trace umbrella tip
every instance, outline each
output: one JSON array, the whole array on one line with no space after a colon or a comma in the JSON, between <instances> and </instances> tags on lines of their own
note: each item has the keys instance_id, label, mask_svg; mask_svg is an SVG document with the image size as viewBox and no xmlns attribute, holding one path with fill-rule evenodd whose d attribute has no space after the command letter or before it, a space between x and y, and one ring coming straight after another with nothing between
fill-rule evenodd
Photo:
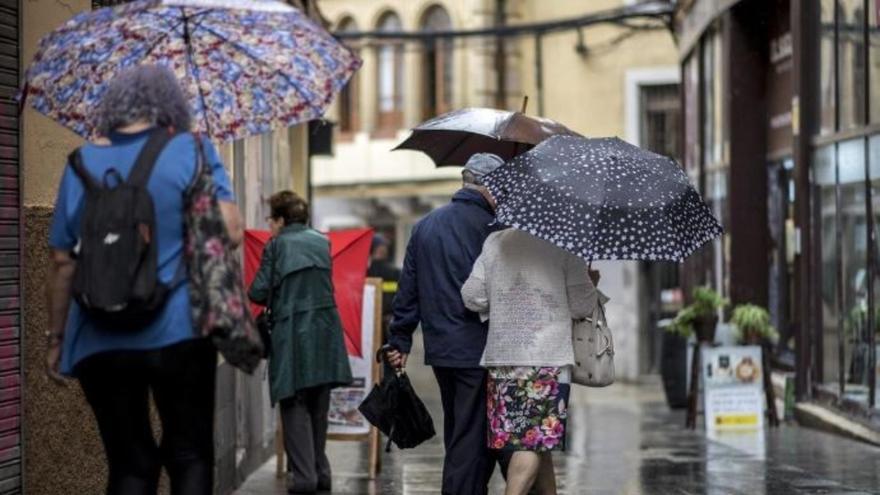
<instances>
[{"instance_id":1,"label":"umbrella tip","mask_svg":"<svg viewBox=\"0 0 880 495\"><path fill-rule=\"evenodd\" d=\"M523 97L523 101L522 105L521 110L520 112L524 114L526 111L528 103L528 99L529 99L528 95L526 95Z\"/></svg>"}]
</instances>

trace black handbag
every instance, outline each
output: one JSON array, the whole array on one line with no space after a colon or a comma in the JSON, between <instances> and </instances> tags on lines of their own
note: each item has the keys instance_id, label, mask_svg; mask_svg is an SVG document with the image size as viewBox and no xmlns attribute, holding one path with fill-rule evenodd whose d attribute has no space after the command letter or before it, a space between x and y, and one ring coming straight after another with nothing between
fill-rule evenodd
<instances>
[{"instance_id":1,"label":"black handbag","mask_svg":"<svg viewBox=\"0 0 880 495\"><path fill-rule=\"evenodd\" d=\"M275 275L276 269L276 259L277 249L273 249L272 256L272 261L269 268L270 272L269 281L268 297L264 308L257 318L256 323L259 334L263 344L263 358L267 358L271 355L272 349L272 333L275 321L272 309L276 279ZM269 244L274 246L274 241Z\"/></svg>"}]
</instances>

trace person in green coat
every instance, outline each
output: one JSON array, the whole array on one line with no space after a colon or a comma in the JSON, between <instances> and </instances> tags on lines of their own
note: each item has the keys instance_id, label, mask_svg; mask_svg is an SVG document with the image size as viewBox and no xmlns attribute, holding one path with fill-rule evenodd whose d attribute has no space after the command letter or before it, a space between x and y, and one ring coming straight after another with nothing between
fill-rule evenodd
<instances>
[{"instance_id":1,"label":"person in green coat","mask_svg":"<svg viewBox=\"0 0 880 495\"><path fill-rule=\"evenodd\" d=\"M268 220L273 236L265 248L258 272L250 288L249 298L256 303L271 304L274 320L269 366L270 394L273 404L280 403L285 448L288 458L288 493L311 493L331 490L331 470L325 450L331 389L349 384L352 379L341 322L334 299L329 240L321 233L308 227L309 209L307 202L291 191L281 191L269 199L271 215ZM274 280L273 301L268 302L270 280Z\"/></svg>"}]
</instances>

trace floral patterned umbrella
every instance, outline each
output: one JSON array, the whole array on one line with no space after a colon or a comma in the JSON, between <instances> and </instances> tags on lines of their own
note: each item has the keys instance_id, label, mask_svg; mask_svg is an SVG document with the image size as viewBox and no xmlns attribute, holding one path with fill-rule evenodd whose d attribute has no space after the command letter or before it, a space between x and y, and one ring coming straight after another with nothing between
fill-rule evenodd
<instances>
[{"instance_id":1,"label":"floral patterned umbrella","mask_svg":"<svg viewBox=\"0 0 880 495\"><path fill-rule=\"evenodd\" d=\"M177 74L191 102L196 129L219 141L228 141L321 117L334 96L361 65L359 58L297 9L276 0L139 0L117 6L79 14L42 39L37 53L26 75L26 84L20 96L37 110L87 138L96 137L91 117L107 85L122 69L139 64L166 65Z\"/></svg>"}]
</instances>

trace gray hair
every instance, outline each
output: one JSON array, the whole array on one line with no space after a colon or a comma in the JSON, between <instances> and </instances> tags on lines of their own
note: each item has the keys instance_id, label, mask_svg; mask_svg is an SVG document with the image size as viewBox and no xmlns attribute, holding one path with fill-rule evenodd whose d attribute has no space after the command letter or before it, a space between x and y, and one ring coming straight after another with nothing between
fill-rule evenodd
<instances>
[{"instance_id":1,"label":"gray hair","mask_svg":"<svg viewBox=\"0 0 880 495\"><path fill-rule=\"evenodd\" d=\"M466 169L462 171L462 180L464 184L469 185L482 186L482 182L479 177L478 177L472 172Z\"/></svg>"},{"instance_id":2,"label":"gray hair","mask_svg":"<svg viewBox=\"0 0 880 495\"><path fill-rule=\"evenodd\" d=\"M172 127L181 131L190 131L192 118L189 103L174 73L166 67L151 65L142 65L126 69L110 82L97 109L95 120L96 129L100 135L106 136L116 129L142 121L146 121L155 126Z\"/></svg>"}]
</instances>

